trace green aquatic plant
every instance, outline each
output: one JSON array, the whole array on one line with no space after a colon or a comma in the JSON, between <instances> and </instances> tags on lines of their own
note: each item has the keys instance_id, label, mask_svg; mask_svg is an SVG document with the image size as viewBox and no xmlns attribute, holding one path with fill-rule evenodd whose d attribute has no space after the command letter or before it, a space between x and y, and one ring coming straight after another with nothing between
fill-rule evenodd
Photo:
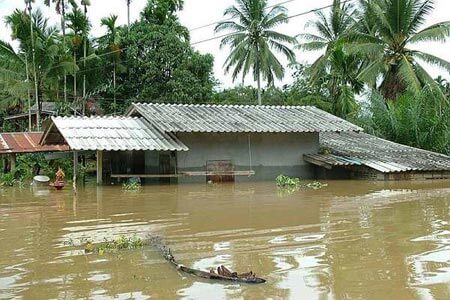
<instances>
[{"instance_id":1,"label":"green aquatic plant","mask_svg":"<svg viewBox=\"0 0 450 300\"><path fill-rule=\"evenodd\" d=\"M124 190L129 191L136 191L141 189L141 184L139 182L135 181L131 182L128 182L123 184L122 187Z\"/></svg>"},{"instance_id":2,"label":"green aquatic plant","mask_svg":"<svg viewBox=\"0 0 450 300\"><path fill-rule=\"evenodd\" d=\"M140 238L135 236L129 237L121 236L116 239L109 240L105 238L105 240L99 244L95 244L91 241L87 241L84 247L85 253L97 253L100 255L107 253L113 253L122 250L129 250L142 248L146 244L144 240Z\"/></svg>"},{"instance_id":3,"label":"green aquatic plant","mask_svg":"<svg viewBox=\"0 0 450 300\"><path fill-rule=\"evenodd\" d=\"M327 184L316 181L309 183L304 186L311 189L320 189L329 185Z\"/></svg>"},{"instance_id":4,"label":"green aquatic plant","mask_svg":"<svg viewBox=\"0 0 450 300\"><path fill-rule=\"evenodd\" d=\"M280 174L276 179L276 183L278 187L298 187L300 184L300 180L299 178L286 176L282 174Z\"/></svg>"}]
</instances>

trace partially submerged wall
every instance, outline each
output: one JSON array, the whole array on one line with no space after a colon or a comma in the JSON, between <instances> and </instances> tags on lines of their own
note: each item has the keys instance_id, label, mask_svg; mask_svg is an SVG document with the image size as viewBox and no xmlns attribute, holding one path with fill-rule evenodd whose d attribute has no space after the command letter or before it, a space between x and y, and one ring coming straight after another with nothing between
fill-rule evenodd
<instances>
[{"instance_id":1,"label":"partially submerged wall","mask_svg":"<svg viewBox=\"0 0 450 300\"><path fill-rule=\"evenodd\" d=\"M312 153L317 153L319 149L319 138L318 133L253 133L249 134L237 133L178 133L178 138L189 147L189 151L177 153L178 172L189 171L205 171L207 162L218 160L224 161L229 160L234 166L234 170L239 171L255 170L255 175L250 177L244 176L235 177L235 181L261 180L273 180L280 174L305 178L314 178L314 168L303 160L303 154ZM183 177L179 181L205 181L205 176L197 177Z\"/></svg>"}]
</instances>

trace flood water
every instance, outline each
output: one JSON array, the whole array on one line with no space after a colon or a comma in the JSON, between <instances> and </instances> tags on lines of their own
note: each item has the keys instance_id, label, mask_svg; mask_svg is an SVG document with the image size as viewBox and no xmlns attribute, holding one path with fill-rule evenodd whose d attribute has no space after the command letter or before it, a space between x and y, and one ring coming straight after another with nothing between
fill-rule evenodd
<instances>
[{"instance_id":1,"label":"flood water","mask_svg":"<svg viewBox=\"0 0 450 300\"><path fill-rule=\"evenodd\" d=\"M450 299L450 181L380 183L357 181L328 181L329 186L319 190L303 189L292 194L278 190L274 183L145 186L140 192L123 191L119 186L101 187L87 186L79 190L75 197L70 189L61 191L33 190L26 188L1 188L0 197L0 298L48 299L108 299L112 297L119 299L268 299ZM149 233L163 236L178 261L187 266L207 270L222 264L239 272L253 271L268 281L260 285L243 285L206 280L180 273L165 261L156 250L150 247L101 255L84 253L81 243L86 239L97 241L122 235L146 237Z\"/></svg>"}]
</instances>

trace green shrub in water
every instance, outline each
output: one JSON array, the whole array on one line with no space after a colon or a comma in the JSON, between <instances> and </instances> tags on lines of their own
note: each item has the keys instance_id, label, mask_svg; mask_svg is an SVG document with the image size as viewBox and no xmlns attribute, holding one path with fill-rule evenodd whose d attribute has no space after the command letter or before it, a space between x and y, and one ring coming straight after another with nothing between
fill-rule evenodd
<instances>
[{"instance_id":1,"label":"green shrub in water","mask_svg":"<svg viewBox=\"0 0 450 300\"><path fill-rule=\"evenodd\" d=\"M0 186L9 186L11 187L15 185L18 181L15 177L15 174L11 172L12 173L7 173L2 175L0 179Z\"/></svg>"}]
</instances>

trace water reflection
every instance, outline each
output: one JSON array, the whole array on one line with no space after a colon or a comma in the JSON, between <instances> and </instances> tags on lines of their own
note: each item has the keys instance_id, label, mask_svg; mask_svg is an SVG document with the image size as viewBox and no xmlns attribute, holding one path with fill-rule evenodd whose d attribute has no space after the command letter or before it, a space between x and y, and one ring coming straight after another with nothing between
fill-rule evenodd
<instances>
[{"instance_id":1,"label":"water reflection","mask_svg":"<svg viewBox=\"0 0 450 300\"><path fill-rule=\"evenodd\" d=\"M45 195L30 189L0 189L0 299L21 298L79 298L108 299L114 296L120 299L174 298L199 299L261 299L265 298L340 299L374 298L379 299L450 299L450 183L446 181L426 183L402 182L398 183L346 182L331 181L326 188L319 190L303 190L280 195L273 183L222 185L184 185L148 186L138 193L125 193L118 187L84 187L74 196L69 189L58 192L46 190ZM85 255L79 244L88 239L96 242L126 234L144 237L150 233L164 236L179 261L186 265L207 270L221 264L240 272L252 270L269 281L265 285L252 286L211 282L180 273L162 259L158 252L151 248L110 255Z\"/></svg>"}]
</instances>

